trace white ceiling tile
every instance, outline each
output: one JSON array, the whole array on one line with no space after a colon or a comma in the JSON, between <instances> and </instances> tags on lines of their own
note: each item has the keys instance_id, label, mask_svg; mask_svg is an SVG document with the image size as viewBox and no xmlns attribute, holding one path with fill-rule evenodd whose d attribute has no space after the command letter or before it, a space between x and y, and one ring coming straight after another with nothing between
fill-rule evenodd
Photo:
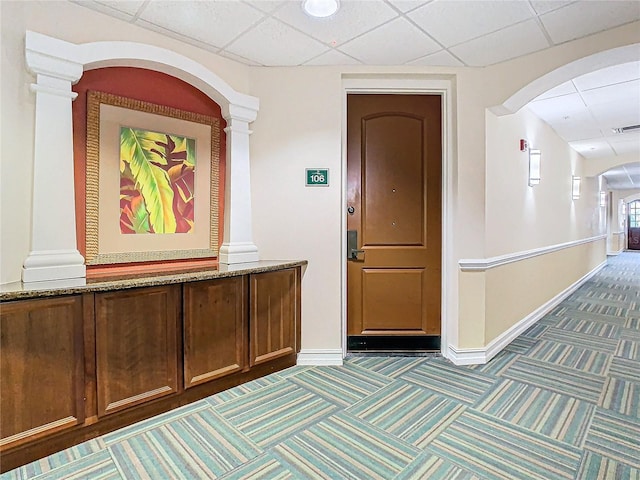
<instances>
[{"instance_id":1,"label":"white ceiling tile","mask_svg":"<svg viewBox=\"0 0 640 480\"><path fill-rule=\"evenodd\" d=\"M144 0L96 0L96 2L101 4L131 15L135 15L141 6L145 3Z\"/></svg>"},{"instance_id":2,"label":"white ceiling tile","mask_svg":"<svg viewBox=\"0 0 640 480\"><path fill-rule=\"evenodd\" d=\"M575 85L581 90L587 90L634 80L640 79L640 61L621 64L610 67L577 77L574 81Z\"/></svg>"},{"instance_id":3,"label":"white ceiling tile","mask_svg":"<svg viewBox=\"0 0 640 480\"><path fill-rule=\"evenodd\" d=\"M591 113L602 130L608 133L615 128L625 127L640 124L640 108L624 101L623 100L610 104L602 104L589 107Z\"/></svg>"},{"instance_id":4,"label":"white ceiling tile","mask_svg":"<svg viewBox=\"0 0 640 480\"><path fill-rule=\"evenodd\" d=\"M408 12L422 6L426 4L425 0L387 0L388 3L392 5L396 8L404 13Z\"/></svg>"},{"instance_id":5,"label":"white ceiling tile","mask_svg":"<svg viewBox=\"0 0 640 480\"><path fill-rule=\"evenodd\" d=\"M262 66L261 64L255 61L232 53L224 50L218 52L218 54L222 56L241 63L252 66Z\"/></svg>"},{"instance_id":6,"label":"white ceiling tile","mask_svg":"<svg viewBox=\"0 0 640 480\"><path fill-rule=\"evenodd\" d=\"M526 3L528 2L507 0L498 2L481 0L475 1L461 1L437 0L409 13L408 16L432 36L446 47L450 47L495 31L534 16Z\"/></svg>"},{"instance_id":7,"label":"white ceiling tile","mask_svg":"<svg viewBox=\"0 0 640 480\"><path fill-rule=\"evenodd\" d=\"M328 50L323 44L299 32L277 20L269 18L255 27L228 46L225 50L238 55L266 65L277 66L290 66L299 65Z\"/></svg>"},{"instance_id":8,"label":"white ceiling tile","mask_svg":"<svg viewBox=\"0 0 640 480\"><path fill-rule=\"evenodd\" d=\"M373 65L402 64L441 49L437 44L404 18L398 18L384 25L341 46L340 50L356 58L365 63ZM402 48L397 47L402 44Z\"/></svg>"},{"instance_id":9,"label":"white ceiling tile","mask_svg":"<svg viewBox=\"0 0 640 480\"><path fill-rule=\"evenodd\" d=\"M579 153L586 158L596 158L606 156L612 156L616 154L604 138L599 139L578 141L569 143L570 146Z\"/></svg>"},{"instance_id":10,"label":"white ceiling tile","mask_svg":"<svg viewBox=\"0 0 640 480\"><path fill-rule=\"evenodd\" d=\"M552 39L556 44L581 37L636 20L640 19L640 3L636 0L589 0L576 2L561 8L540 16L542 23Z\"/></svg>"},{"instance_id":11,"label":"white ceiling tile","mask_svg":"<svg viewBox=\"0 0 640 480\"><path fill-rule=\"evenodd\" d=\"M321 66L324 65L354 65L361 64L360 62L345 54L336 50L332 49L327 52L320 55L312 59L305 63L305 65Z\"/></svg>"},{"instance_id":12,"label":"white ceiling tile","mask_svg":"<svg viewBox=\"0 0 640 480\"><path fill-rule=\"evenodd\" d=\"M247 5L239 2L208 2L151 0L142 12L139 18L180 34L193 38L217 47L222 47L264 17L262 13Z\"/></svg>"},{"instance_id":13,"label":"white ceiling tile","mask_svg":"<svg viewBox=\"0 0 640 480\"><path fill-rule=\"evenodd\" d=\"M603 137L602 132L597 126L571 123L565 124L554 124L552 127L560 137L568 143L571 142L601 138Z\"/></svg>"},{"instance_id":14,"label":"white ceiling tile","mask_svg":"<svg viewBox=\"0 0 640 480\"><path fill-rule=\"evenodd\" d=\"M588 106L592 106L600 104L608 104L622 98L631 103L635 104L640 111L640 80L633 80L626 82L617 84L584 91L581 94L584 100Z\"/></svg>"},{"instance_id":15,"label":"white ceiling tile","mask_svg":"<svg viewBox=\"0 0 640 480\"><path fill-rule=\"evenodd\" d=\"M544 93L538 96L534 101L556 97L578 92L571 80L551 89Z\"/></svg>"},{"instance_id":16,"label":"white ceiling tile","mask_svg":"<svg viewBox=\"0 0 640 480\"><path fill-rule=\"evenodd\" d=\"M270 13L282 5L286 3L286 1L280 0L244 0L244 3L248 4L266 13Z\"/></svg>"},{"instance_id":17,"label":"white ceiling tile","mask_svg":"<svg viewBox=\"0 0 640 480\"><path fill-rule=\"evenodd\" d=\"M576 0L530 0L531 4L535 10L539 15L559 8L569 4Z\"/></svg>"},{"instance_id":18,"label":"white ceiling tile","mask_svg":"<svg viewBox=\"0 0 640 480\"><path fill-rule=\"evenodd\" d=\"M464 66L464 64L448 52L445 50L441 50L441 51L422 57L407 63L407 65L430 66Z\"/></svg>"},{"instance_id":19,"label":"white ceiling tile","mask_svg":"<svg viewBox=\"0 0 640 480\"><path fill-rule=\"evenodd\" d=\"M448 49L468 65L475 66L490 65L549 47L547 40L534 20L524 22Z\"/></svg>"},{"instance_id":20,"label":"white ceiling tile","mask_svg":"<svg viewBox=\"0 0 640 480\"><path fill-rule=\"evenodd\" d=\"M285 6L277 11L274 16L291 26L331 46L340 45L398 16L397 12L381 0L370 0L366 1L352 0L341 2L340 9L332 17L322 18L312 18L304 13L299 2L287 2Z\"/></svg>"},{"instance_id":21,"label":"white ceiling tile","mask_svg":"<svg viewBox=\"0 0 640 480\"><path fill-rule=\"evenodd\" d=\"M86 7L98 12L103 13L115 18L126 21L130 21L134 18L132 13L128 13L124 11L116 9L109 5L101 3L91 0L70 0L72 3Z\"/></svg>"}]
</instances>

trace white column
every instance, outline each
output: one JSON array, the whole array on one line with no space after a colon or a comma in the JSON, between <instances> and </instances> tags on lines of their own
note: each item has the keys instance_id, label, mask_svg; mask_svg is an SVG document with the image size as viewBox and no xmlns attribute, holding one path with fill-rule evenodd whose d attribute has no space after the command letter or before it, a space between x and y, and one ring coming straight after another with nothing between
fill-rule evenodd
<instances>
[{"instance_id":1,"label":"white column","mask_svg":"<svg viewBox=\"0 0 640 480\"><path fill-rule=\"evenodd\" d=\"M252 262L259 260L258 249L253 242L252 233L251 191L250 172L249 138L250 132L249 123L256 119L257 110L231 104L224 110L224 116L227 122L226 135L227 143L226 158L225 201L224 232L223 244L220 249L219 260L221 264L232 264Z\"/></svg>"},{"instance_id":2,"label":"white column","mask_svg":"<svg viewBox=\"0 0 640 480\"><path fill-rule=\"evenodd\" d=\"M72 101L78 95L71 90L71 84L80 78L83 72L83 65L58 57L52 53L30 49L31 39L28 35L26 54L27 65L30 71L36 74L36 83L30 86L36 97L32 218L31 250L23 265L22 279L24 283L32 282L79 278L87 276L84 259L77 249L75 212L72 126Z\"/></svg>"}]
</instances>

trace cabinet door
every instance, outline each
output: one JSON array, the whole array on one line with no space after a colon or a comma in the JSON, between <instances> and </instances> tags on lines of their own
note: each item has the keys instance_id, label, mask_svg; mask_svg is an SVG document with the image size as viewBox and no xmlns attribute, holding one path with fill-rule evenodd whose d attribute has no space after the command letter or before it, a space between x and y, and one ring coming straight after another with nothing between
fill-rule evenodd
<instances>
[{"instance_id":1,"label":"cabinet door","mask_svg":"<svg viewBox=\"0 0 640 480\"><path fill-rule=\"evenodd\" d=\"M292 354L297 351L297 345L300 292L298 269L288 269L279 271L250 275L250 365L252 366L269 361L276 358Z\"/></svg>"},{"instance_id":2,"label":"cabinet door","mask_svg":"<svg viewBox=\"0 0 640 480\"><path fill-rule=\"evenodd\" d=\"M143 288L96 294L96 360L98 411L99 416L112 413L151 400L176 393L178 389L178 339L180 307L180 285Z\"/></svg>"},{"instance_id":3,"label":"cabinet door","mask_svg":"<svg viewBox=\"0 0 640 480\"><path fill-rule=\"evenodd\" d=\"M244 276L184 284L184 373L185 389L242 370L246 363L246 336L245 332L246 316L245 301L246 281Z\"/></svg>"},{"instance_id":4,"label":"cabinet door","mask_svg":"<svg viewBox=\"0 0 640 480\"><path fill-rule=\"evenodd\" d=\"M16 301L2 304L0 308L0 419L1 432L0 451L14 446L84 423L84 391L83 318L82 301L79 295L49 299Z\"/></svg>"}]
</instances>

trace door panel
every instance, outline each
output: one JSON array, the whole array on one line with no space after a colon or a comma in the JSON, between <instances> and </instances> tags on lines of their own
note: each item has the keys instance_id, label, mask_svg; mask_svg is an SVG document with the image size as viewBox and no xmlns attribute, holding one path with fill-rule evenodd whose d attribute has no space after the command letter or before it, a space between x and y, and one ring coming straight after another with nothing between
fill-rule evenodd
<instances>
[{"instance_id":1,"label":"door panel","mask_svg":"<svg viewBox=\"0 0 640 480\"><path fill-rule=\"evenodd\" d=\"M426 334L426 325L424 325L426 317L423 306L424 274L424 269L363 269L363 333L374 332L378 330L385 330L389 332L395 330L414 331L411 333ZM403 312L401 317L396 316L399 311Z\"/></svg>"},{"instance_id":2,"label":"door panel","mask_svg":"<svg viewBox=\"0 0 640 480\"><path fill-rule=\"evenodd\" d=\"M368 193L364 197L363 214L367 221L363 223L363 246L382 245L424 245L425 226L423 181L422 140L423 123L421 119L393 114L362 119L362 140L366 150L363 154L367 161L362 166L363 175L361 188ZM389 170L389 164L403 167ZM386 145L396 145L390 152Z\"/></svg>"},{"instance_id":3,"label":"door panel","mask_svg":"<svg viewBox=\"0 0 640 480\"><path fill-rule=\"evenodd\" d=\"M441 261L441 97L437 95L371 95L349 94L347 100L347 202L351 212L348 216L347 229L357 231L359 242L357 248L363 252L347 262L347 284L348 336L440 336Z\"/></svg>"}]
</instances>

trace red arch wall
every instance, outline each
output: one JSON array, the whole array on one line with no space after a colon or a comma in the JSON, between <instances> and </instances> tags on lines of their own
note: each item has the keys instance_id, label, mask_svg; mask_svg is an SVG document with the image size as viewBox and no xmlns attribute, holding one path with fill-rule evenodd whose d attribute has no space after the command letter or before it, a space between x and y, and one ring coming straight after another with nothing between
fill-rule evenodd
<instances>
[{"instance_id":1,"label":"red arch wall","mask_svg":"<svg viewBox=\"0 0 640 480\"><path fill-rule=\"evenodd\" d=\"M215 117L220 119L220 162L219 173L220 177L219 196L219 241L221 245L223 236L224 191L226 167L226 135L224 131L227 122L222 118L220 106L200 90L181 80L166 74L146 69L129 67L110 67L85 71L81 79L72 89L79 94L72 106L73 122L74 174L76 205L76 232L79 252L85 255L85 240L86 220L85 216L86 182L86 131L87 107L86 94L88 90L100 91ZM154 264L128 264L126 271L137 271L166 269L166 261L161 268L159 261ZM213 264L209 261L177 262L170 267L174 269L181 266L208 265ZM88 267L88 277L93 273L102 275L113 269L106 267ZM116 269L120 274L123 270L121 267Z\"/></svg>"}]
</instances>

